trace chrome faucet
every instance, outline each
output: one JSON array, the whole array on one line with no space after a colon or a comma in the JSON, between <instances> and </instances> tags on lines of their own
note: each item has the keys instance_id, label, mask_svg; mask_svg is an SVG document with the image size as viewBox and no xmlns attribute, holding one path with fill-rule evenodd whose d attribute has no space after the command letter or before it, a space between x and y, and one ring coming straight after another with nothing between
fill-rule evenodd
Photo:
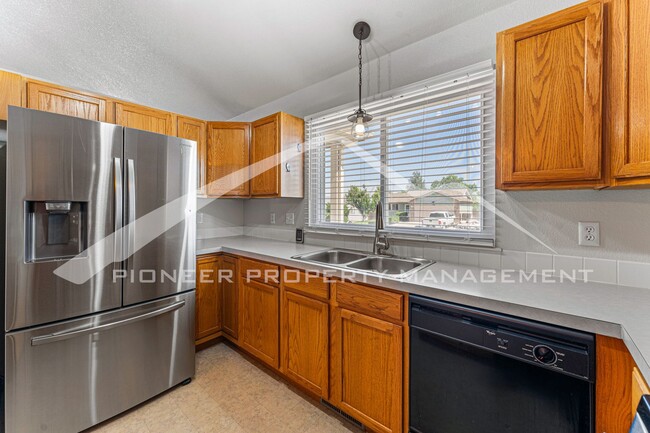
<instances>
[{"instance_id":1,"label":"chrome faucet","mask_svg":"<svg viewBox=\"0 0 650 433\"><path fill-rule=\"evenodd\" d=\"M377 255L381 255L385 253L390 247L388 239L386 235L380 233L384 230L383 217L383 206L380 200L377 204L375 218L376 218L375 231L374 241L373 246L373 254Z\"/></svg>"}]
</instances>

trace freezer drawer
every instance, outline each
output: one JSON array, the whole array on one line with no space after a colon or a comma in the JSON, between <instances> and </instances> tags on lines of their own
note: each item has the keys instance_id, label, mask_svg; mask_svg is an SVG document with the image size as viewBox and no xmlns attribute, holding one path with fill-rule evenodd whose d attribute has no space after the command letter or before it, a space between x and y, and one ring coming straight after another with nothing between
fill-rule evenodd
<instances>
[{"instance_id":1,"label":"freezer drawer","mask_svg":"<svg viewBox=\"0 0 650 433\"><path fill-rule=\"evenodd\" d=\"M124 411L156 395L194 375L194 323L195 293L191 292L116 311L54 325L5 334L5 432L78 432Z\"/></svg>"}]
</instances>

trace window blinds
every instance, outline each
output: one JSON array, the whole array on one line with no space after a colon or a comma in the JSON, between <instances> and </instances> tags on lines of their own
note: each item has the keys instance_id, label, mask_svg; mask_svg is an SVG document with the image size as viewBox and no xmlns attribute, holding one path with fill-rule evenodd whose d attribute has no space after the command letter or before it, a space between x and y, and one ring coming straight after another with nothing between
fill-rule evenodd
<instances>
[{"instance_id":1,"label":"window blinds","mask_svg":"<svg viewBox=\"0 0 650 433\"><path fill-rule=\"evenodd\" d=\"M388 95L364 104L364 108L374 116L368 137L360 142L352 140L348 115L354 109L352 105L306 118L307 230L362 234L374 230L376 202L382 200L386 230L398 237L447 242L494 245L494 177L495 75L492 63L488 61L420 83L393 91Z\"/></svg>"}]
</instances>

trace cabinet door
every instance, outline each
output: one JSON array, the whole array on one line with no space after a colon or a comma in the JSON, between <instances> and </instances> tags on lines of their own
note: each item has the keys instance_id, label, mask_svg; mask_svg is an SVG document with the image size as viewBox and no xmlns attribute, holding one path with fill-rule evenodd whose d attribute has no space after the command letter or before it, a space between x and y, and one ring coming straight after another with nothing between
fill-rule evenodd
<instances>
[{"instance_id":1,"label":"cabinet door","mask_svg":"<svg viewBox=\"0 0 650 433\"><path fill-rule=\"evenodd\" d=\"M603 7L600 1L590 1L498 34L497 53L498 125L497 140L498 176L501 184L538 184L568 181L600 181L602 172L602 66Z\"/></svg>"},{"instance_id":2,"label":"cabinet door","mask_svg":"<svg viewBox=\"0 0 650 433\"><path fill-rule=\"evenodd\" d=\"M178 116L177 121L177 136L183 138L195 141L197 142L197 174L198 178L197 182L198 188L197 194L201 196L205 196L205 183L206 141L206 122L198 119L195 119L182 116Z\"/></svg>"},{"instance_id":3,"label":"cabinet door","mask_svg":"<svg viewBox=\"0 0 650 433\"><path fill-rule=\"evenodd\" d=\"M328 346L329 318L328 311L329 307L327 303L313 299L288 291L284 291L282 306L282 336L281 340L282 350L282 371L291 379L323 398L328 398Z\"/></svg>"},{"instance_id":4,"label":"cabinet door","mask_svg":"<svg viewBox=\"0 0 650 433\"><path fill-rule=\"evenodd\" d=\"M221 299L221 286L218 279L221 258L217 256L210 256L197 259L196 273L197 277L196 286L196 316L195 335L197 342L205 342L220 331L222 326L220 301Z\"/></svg>"},{"instance_id":5,"label":"cabinet door","mask_svg":"<svg viewBox=\"0 0 650 433\"><path fill-rule=\"evenodd\" d=\"M611 100L609 108L611 112L609 121L605 129L612 147L612 175L618 185L650 184L650 108L650 62L650 3L646 0L620 0L610 2L612 28L617 30L611 32L611 45L609 63L609 78L606 83Z\"/></svg>"},{"instance_id":6,"label":"cabinet door","mask_svg":"<svg viewBox=\"0 0 650 433\"><path fill-rule=\"evenodd\" d=\"M248 170L249 158L250 124L239 122L208 122L208 143L206 169L207 176L206 181L206 190L209 197L249 197L249 174Z\"/></svg>"},{"instance_id":7,"label":"cabinet door","mask_svg":"<svg viewBox=\"0 0 650 433\"><path fill-rule=\"evenodd\" d=\"M166 112L150 108L122 102L115 102L115 116L116 124L127 127L167 135L174 135L175 131L175 126L173 123L173 117L171 113Z\"/></svg>"},{"instance_id":8,"label":"cabinet door","mask_svg":"<svg viewBox=\"0 0 650 433\"><path fill-rule=\"evenodd\" d=\"M267 197L272 196L278 196L280 192L279 185L279 167L280 157L279 153L280 131L280 113L259 120L252 123L251 160L251 195Z\"/></svg>"},{"instance_id":9,"label":"cabinet door","mask_svg":"<svg viewBox=\"0 0 650 433\"><path fill-rule=\"evenodd\" d=\"M23 98L24 86L23 77L19 75L3 71L0 71L0 120L8 120L8 106L11 105L21 107Z\"/></svg>"},{"instance_id":10,"label":"cabinet door","mask_svg":"<svg viewBox=\"0 0 650 433\"><path fill-rule=\"evenodd\" d=\"M106 122L107 99L90 94L49 84L32 81L27 81L27 108L33 109L98 121Z\"/></svg>"},{"instance_id":11,"label":"cabinet door","mask_svg":"<svg viewBox=\"0 0 650 433\"><path fill-rule=\"evenodd\" d=\"M222 327L224 332L236 339L238 336L238 305L239 301L238 296L238 259L228 256L222 256L222 267L223 277L221 281L222 289Z\"/></svg>"},{"instance_id":12,"label":"cabinet door","mask_svg":"<svg viewBox=\"0 0 650 433\"><path fill-rule=\"evenodd\" d=\"M274 368L279 368L279 288L254 281L248 281L243 277L240 281L240 316L241 320L239 342L242 347L256 357Z\"/></svg>"},{"instance_id":13,"label":"cabinet door","mask_svg":"<svg viewBox=\"0 0 650 433\"><path fill-rule=\"evenodd\" d=\"M362 314L335 307L333 311L332 343L333 351L333 403L377 432L393 433L402 431L403 374L403 327L398 325Z\"/></svg>"}]
</instances>

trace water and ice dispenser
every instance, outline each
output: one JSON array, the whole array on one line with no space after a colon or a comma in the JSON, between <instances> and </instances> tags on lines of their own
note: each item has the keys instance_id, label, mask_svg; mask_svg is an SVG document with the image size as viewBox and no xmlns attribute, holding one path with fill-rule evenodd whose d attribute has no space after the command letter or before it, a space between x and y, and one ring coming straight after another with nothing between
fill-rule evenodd
<instances>
[{"instance_id":1,"label":"water and ice dispenser","mask_svg":"<svg viewBox=\"0 0 650 433\"><path fill-rule=\"evenodd\" d=\"M70 259L87 249L87 202L61 201L26 201L25 206L25 243L26 262L33 262Z\"/></svg>"}]
</instances>

